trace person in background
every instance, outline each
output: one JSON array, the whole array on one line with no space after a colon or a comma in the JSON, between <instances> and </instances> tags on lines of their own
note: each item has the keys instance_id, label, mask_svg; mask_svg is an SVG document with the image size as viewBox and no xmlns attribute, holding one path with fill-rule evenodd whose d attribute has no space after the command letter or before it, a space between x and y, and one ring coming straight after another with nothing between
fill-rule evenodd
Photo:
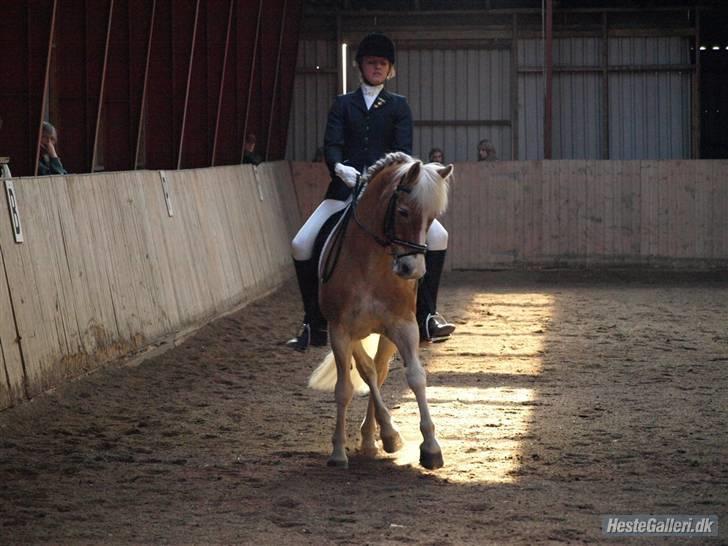
<instances>
[{"instance_id":1,"label":"person in background","mask_svg":"<svg viewBox=\"0 0 728 546\"><path fill-rule=\"evenodd\" d=\"M444 164L444 154L442 150L437 147L433 147L430 151L428 155L428 161L431 163L435 162L436 163Z\"/></svg>"},{"instance_id":2,"label":"person in background","mask_svg":"<svg viewBox=\"0 0 728 546\"><path fill-rule=\"evenodd\" d=\"M325 157L331 176L331 181L323 201L303 225L292 241L292 254L304 309L303 327L299 335L285 342L288 347L303 352L310 346L322 346L327 344L327 323L318 306L318 259L313 253L315 240L321 228L330 217L347 206L359 176L388 153L397 151L412 155L413 123L410 108L405 97L387 91L384 87L386 81L394 76L395 48L393 42L383 34L373 33L364 38L357 49L356 60L361 76L361 84L355 91L337 97L329 113L324 139ZM455 329L454 325L446 321L436 310L438 288L447 246L448 234L444 227L435 219L427 233L426 273L419 286L416 312L422 341L432 342L445 341Z\"/></svg>"},{"instance_id":3,"label":"person in background","mask_svg":"<svg viewBox=\"0 0 728 546\"><path fill-rule=\"evenodd\" d=\"M260 155L255 152L256 142L257 144L257 136L253 133L249 133L245 139L244 146L244 150L242 162L244 164L250 164L257 165L261 163L262 159Z\"/></svg>"},{"instance_id":4,"label":"person in background","mask_svg":"<svg viewBox=\"0 0 728 546\"><path fill-rule=\"evenodd\" d=\"M58 155L56 147L57 145L57 130L50 122L44 121L42 125L42 129L40 143L40 156L38 166L38 176L53 175L63 175L68 174L64 168Z\"/></svg>"},{"instance_id":5,"label":"person in background","mask_svg":"<svg viewBox=\"0 0 728 546\"><path fill-rule=\"evenodd\" d=\"M489 139L482 139L478 145L478 161L493 161L497 160L497 156L495 148Z\"/></svg>"}]
</instances>

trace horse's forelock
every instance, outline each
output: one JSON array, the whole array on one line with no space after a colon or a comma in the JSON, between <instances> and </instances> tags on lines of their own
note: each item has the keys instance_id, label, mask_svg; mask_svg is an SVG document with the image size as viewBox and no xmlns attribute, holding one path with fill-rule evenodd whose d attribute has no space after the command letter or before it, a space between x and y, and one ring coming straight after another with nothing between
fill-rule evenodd
<instances>
[{"instance_id":1,"label":"horse's forelock","mask_svg":"<svg viewBox=\"0 0 728 546\"><path fill-rule=\"evenodd\" d=\"M446 210L448 202L448 181L442 179L438 172L440 165L436 164L422 164L418 181L414 186L410 197L421 209L428 216L437 216ZM398 166L393 171L395 179L400 179L411 167L416 161L410 156L402 152L396 152L388 154L371 166L362 177L362 191L359 195L359 199L365 188L374 177L385 169L394 165Z\"/></svg>"},{"instance_id":2,"label":"horse's forelock","mask_svg":"<svg viewBox=\"0 0 728 546\"><path fill-rule=\"evenodd\" d=\"M443 180L438 171L439 166L435 164L423 164L420 170L419 178L417 182L413 187L410 197L427 216L437 216L441 214L446 210L448 203L448 183L447 178ZM412 161L407 164L401 165L397 170L397 176L402 176L407 172L414 162Z\"/></svg>"}]
</instances>

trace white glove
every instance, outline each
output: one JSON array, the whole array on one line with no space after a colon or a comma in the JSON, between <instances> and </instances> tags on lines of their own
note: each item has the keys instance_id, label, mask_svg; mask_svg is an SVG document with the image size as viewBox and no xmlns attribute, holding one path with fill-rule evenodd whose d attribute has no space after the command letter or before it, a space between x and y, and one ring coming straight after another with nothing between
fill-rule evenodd
<instances>
[{"instance_id":1,"label":"white glove","mask_svg":"<svg viewBox=\"0 0 728 546\"><path fill-rule=\"evenodd\" d=\"M344 165L341 163L336 163L335 168L335 172L338 177L341 178L348 187L354 187L357 181L357 177L361 174L353 167Z\"/></svg>"}]
</instances>

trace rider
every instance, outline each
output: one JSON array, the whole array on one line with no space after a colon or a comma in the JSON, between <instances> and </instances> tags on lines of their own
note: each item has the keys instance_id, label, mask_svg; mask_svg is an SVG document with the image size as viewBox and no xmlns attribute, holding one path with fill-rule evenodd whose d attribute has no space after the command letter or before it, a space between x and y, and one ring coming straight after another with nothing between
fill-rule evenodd
<instances>
[{"instance_id":1,"label":"rider","mask_svg":"<svg viewBox=\"0 0 728 546\"><path fill-rule=\"evenodd\" d=\"M405 97L384 90L384 82L394 76L395 49L393 42L383 34L371 33L360 42L356 56L362 82L355 91L337 97L329 113L324 139L325 157L331 176L331 182L323 201L297 233L292 242L292 254L304 306L304 324L300 335L288 341L286 346L305 352L309 345L322 346L327 343L327 324L318 306L318 268L317 257L313 256L315 240L324 223L334 214L344 209L351 199L352 190L359 175L387 153L400 151L411 155L413 126L411 112ZM447 246L448 233L435 219L427 233L426 273L418 289L417 314L421 340L434 342L446 340L456 328L436 312L438 288Z\"/></svg>"}]
</instances>

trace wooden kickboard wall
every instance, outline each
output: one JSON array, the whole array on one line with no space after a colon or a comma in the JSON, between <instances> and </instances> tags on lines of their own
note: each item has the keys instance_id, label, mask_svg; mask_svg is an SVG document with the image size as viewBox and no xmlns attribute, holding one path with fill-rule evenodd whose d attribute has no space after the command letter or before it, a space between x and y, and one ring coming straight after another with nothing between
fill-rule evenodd
<instances>
[{"instance_id":1,"label":"wooden kickboard wall","mask_svg":"<svg viewBox=\"0 0 728 546\"><path fill-rule=\"evenodd\" d=\"M254 168L248 165L165 172L173 214L169 217L159 170L13 179L24 237L24 243L15 243L5 202L0 216L0 408L9 407L113 359L132 353L163 337L199 325L278 286L292 275L289 238L300 220L288 162L272 162Z\"/></svg>"},{"instance_id":2,"label":"wooden kickboard wall","mask_svg":"<svg viewBox=\"0 0 728 546\"><path fill-rule=\"evenodd\" d=\"M173 216L168 214L159 170L13 179L25 242L15 243L6 204L0 214L0 408L9 407L113 359L132 353L160 339L203 323L274 288L291 276L290 239L322 199L330 177L323 163L273 162L256 167L246 165L165 172ZM728 268L728 160L668 161L569 161L510 161L456 163L449 208L441 220L449 232L448 268L454 269L634 266L651 267Z\"/></svg>"},{"instance_id":3,"label":"wooden kickboard wall","mask_svg":"<svg viewBox=\"0 0 728 546\"><path fill-rule=\"evenodd\" d=\"M440 220L449 232L448 264L450 269L498 269L554 267L615 267L722 268L728 266L728 160L617 161L559 160L555 161L509 161L456 163L451 185L449 209ZM322 199L329 181L325 165L293 162L292 172L302 219L306 218Z\"/></svg>"}]
</instances>

